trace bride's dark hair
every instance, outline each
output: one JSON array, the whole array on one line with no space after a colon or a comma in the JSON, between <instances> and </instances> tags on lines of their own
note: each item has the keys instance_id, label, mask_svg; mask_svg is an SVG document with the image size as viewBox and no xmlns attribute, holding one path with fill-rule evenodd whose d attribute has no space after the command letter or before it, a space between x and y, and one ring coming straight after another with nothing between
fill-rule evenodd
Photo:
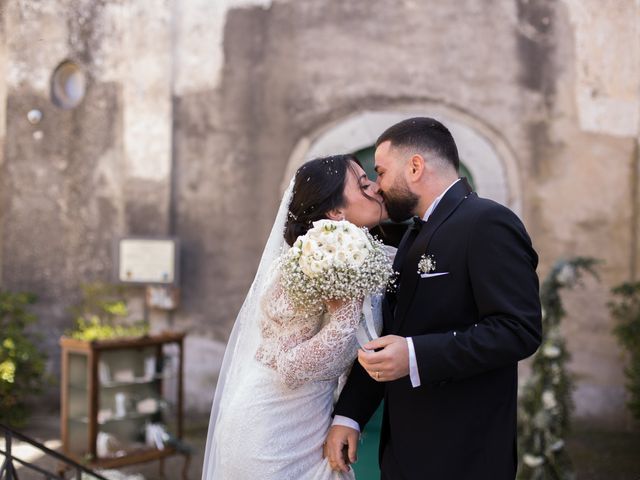
<instances>
[{"instance_id":1,"label":"bride's dark hair","mask_svg":"<svg viewBox=\"0 0 640 480\"><path fill-rule=\"evenodd\" d=\"M284 237L287 243L291 246L299 236L304 235L315 221L326 218L327 212L345 205L344 192L348 169L353 171L353 163L360 164L354 155L337 155L310 160L301 166L297 171L295 176L292 199L289 207L287 221L285 227Z\"/></svg>"}]
</instances>

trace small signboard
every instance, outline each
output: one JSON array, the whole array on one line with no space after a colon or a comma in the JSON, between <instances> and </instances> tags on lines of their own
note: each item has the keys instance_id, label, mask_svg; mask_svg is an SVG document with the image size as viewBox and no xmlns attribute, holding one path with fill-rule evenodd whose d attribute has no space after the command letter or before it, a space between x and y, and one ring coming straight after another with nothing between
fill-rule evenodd
<instances>
[{"instance_id":1,"label":"small signboard","mask_svg":"<svg viewBox=\"0 0 640 480\"><path fill-rule=\"evenodd\" d=\"M116 272L117 280L122 283L149 285L178 285L178 273L179 245L177 239L171 238L126 237L119 240L117 245Z\"/></svg>"}]
</instances>

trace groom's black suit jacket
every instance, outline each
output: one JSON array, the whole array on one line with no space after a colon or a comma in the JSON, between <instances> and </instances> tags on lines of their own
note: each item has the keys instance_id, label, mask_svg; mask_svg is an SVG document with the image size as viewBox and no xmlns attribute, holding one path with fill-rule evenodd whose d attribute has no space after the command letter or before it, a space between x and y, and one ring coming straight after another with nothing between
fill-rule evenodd
<instances>
[{"instance_id":1,"label":"groom's black suit jacket","mask_svg":"<svg viewBox=\"0 0 640 480\"><path fill-rule=\"evenodd\" d=\"M384 333L412 337L422 386L413 389L409 376L387 383L374 381L356 361L333 413L355 419L363 429L381 401L385 400L380 450L381 468L385 479L472 480L511 480L516 476L516 456L517 362L533 354L539 345L541 336L541 312L536 271L537 257L523 224L510 210L490 200L479 198L463 179L450 188L419 232L411 227L401 242L393 267L400 271L398 292L387 294L383 303ZM423 279L418 273L418 263L423 254L432 256L436 264L435 273L448 273Z\"/></svg>"}]
</instances>

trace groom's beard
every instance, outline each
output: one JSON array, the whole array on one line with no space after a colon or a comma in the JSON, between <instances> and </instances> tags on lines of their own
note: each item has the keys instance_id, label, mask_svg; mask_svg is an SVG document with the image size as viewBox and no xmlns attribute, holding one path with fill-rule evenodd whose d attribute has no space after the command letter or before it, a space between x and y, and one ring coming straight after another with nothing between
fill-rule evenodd
<instances>
[{"instance_id":1,"label":"groom's beard","mask_svg":"<svg viewBox=\"0 0 640 480\"><path fill-rule=\"evenodd\" d=\"M410 191L405 181L402 181L402 185L398 182L385 192L381 192L390 219L396 222L402 222L413 216L420 197Z\"/></svg>"}]
</instances>

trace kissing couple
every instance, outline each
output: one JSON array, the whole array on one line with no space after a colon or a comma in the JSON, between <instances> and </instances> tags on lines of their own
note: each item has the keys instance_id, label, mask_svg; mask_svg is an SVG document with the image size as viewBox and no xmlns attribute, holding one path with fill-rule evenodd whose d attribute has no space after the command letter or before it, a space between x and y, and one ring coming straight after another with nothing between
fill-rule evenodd
<instances>
[{"instance_id":1,"label":"kissing couple","mask_svg":"<svg viewBox=\"0 0 640 480\"><path fill-rule=\"evenodd\" d=\"M516 473L517 362L535 353L541 341L541 311L536 270L538 258L521 220L506 207L475 194L465 178L460 178L457 146L448 129L434 118L410 118L388 128L376 141L375 158L376 182L371 181L353 155L339 155L311 160L300 167L285 193L253 283L239 313L226 350L214 398L203 469L203 480L308 480L352 479L360 433L382 401L384 406L379 456L382 480L514 480ZM326 298L319 295L308 309L295 302L283 267L282 256L301 247L305 238L320 225L352 225L371 228L388 218L399 223L414 217L396 250L385 246L394 274L394 288L355 298ZM383 319L372 341L359 342L366 316ZM303 252L317 259L321 243L305 242Z\"/></svg>"}]
</instances>

